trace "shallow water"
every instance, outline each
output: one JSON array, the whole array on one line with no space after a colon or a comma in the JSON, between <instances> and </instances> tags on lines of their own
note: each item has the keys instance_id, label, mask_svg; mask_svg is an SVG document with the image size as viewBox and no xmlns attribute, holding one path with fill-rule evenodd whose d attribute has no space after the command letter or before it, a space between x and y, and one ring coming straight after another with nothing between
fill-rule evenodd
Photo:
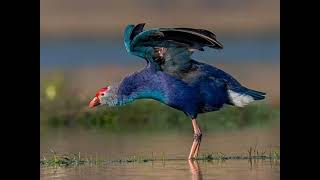
<instances>
[{"instance_id":1,"label":"shallow water","mask_svg":"<svg viewBox=\"0 0 320 180\"><path fill-rule=\"evenodd\" d=\"M216 161L201 161L190 163L186 160L171 160L165 161L122 163L112 163L104 165L83 165L83 166L63 168L59 167L41 167L41 179L148 179L237 179L280 179L280 162L265 160L251 162L247 160L238 160ZM40 157L44 156L50 156L49 152L50 148L61 154L66 153L75 153L80 152L82 156L97 156L101 159L122 159L133 155L147 157L155 156L156 157L164 156L167 158L186 158L188 154L192 141L192 132L181 132L143 133L139 132L123 133L114 133L97 130L71 129L51 129L41 134L41 138ZM245 155L250 147L257 146L257 149L268 152L272 149L279 148L280 141L279 128L273 129L251 129L239 131L217 132L204 132L200 153L222 152L229 155L234 154L241 154Z\"/></svg>"},{"instance_id":2,"label":"shallow water","mask_svg":"<svg viewBox=\"0 0 320 180\"><path fill-rule=\"evenodd\" d=\"M57 168L53 167L49 168L41 168L41 179L68 179L72 180L79 179L92 179L96 180L101 179L119 179L123 180L128 179L140 179L138 180L151 179L155 180L162 179L190 179L194 180L207 179L216 179L229 180L244 179L249 180L253 179L266 180L280 179L280 168L279 164L273 164L268 161L262 161L256 162L251 165L247 160L230 160L222 162L218 162L214 161L210 162L204 161L185 161L181 160L179 161L174 161L139 163L128 163L118 164L120 163L102 166L83 166L67 168Z\"/></svg>"}]
</instances>

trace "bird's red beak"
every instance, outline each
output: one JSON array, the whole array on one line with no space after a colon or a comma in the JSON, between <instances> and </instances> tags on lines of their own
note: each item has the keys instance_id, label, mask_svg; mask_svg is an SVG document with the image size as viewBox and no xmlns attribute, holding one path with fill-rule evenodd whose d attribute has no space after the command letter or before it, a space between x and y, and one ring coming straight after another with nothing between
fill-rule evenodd
<instances>
[{"instance_id":1,"label":"bird's red beak","mask_svg":"<svg viewBox=\"0 0 320 180\"><path fill-rule=\"evenodd\" d=\"M89 106L91 108L95 107L99 105L100 105L100 101L99 98L95 97L90 101Z\"/></svg>"}]
</instances>

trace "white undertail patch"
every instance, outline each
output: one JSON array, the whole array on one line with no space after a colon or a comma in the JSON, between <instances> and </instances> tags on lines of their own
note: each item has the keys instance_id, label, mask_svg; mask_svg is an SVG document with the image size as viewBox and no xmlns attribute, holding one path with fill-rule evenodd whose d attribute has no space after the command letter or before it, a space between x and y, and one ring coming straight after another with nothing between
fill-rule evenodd
<instances>
[{"instance_id":1,"label":"white undertail patch","mask_svg":"<svg viewBox=\"0 0 320 180\"><path fill-rule=\"evenodd\" d=\"M254 101L253 97L250 96L245 94L241 94L233 91L232 90L228 90L229 97L231 101L234 105L239 107L243 107L251 102L253 102Z\"/></svg>"}]
</instances>

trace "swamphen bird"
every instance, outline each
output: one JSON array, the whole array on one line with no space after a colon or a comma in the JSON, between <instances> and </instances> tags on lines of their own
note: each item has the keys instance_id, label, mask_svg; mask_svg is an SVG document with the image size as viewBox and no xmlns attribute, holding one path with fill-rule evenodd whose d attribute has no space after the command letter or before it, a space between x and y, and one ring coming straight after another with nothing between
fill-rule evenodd
<instances>
[{"instance_id":1,"label":"swamphen bird","mask_svg":"<svg viewBox=\"0 0 320 180\"><path fill-rule=\"evenodd\" d=\"M208 112L219 110L225 104L242 107L255 100L263 100L266 93L246 88L230 75L223 71L210 65L193 60L191 56L195 50L204 51L204 47L219 49L223 48L222 44L216 40L216 35L209 31L204 29L182 28L161 28L144 30L144 23L136 25L129 25L125 28L124 35L124 44L126 49L129 54L133 54L146 60L147 64L143 69L125 77L117 86L107 86L99 90L88 106L95 107L100 105L115 106L127 104L132 102L137 99L153 99L183 112L191 119L194 132L193 142L188 159L196 158L198 154L202 135L201 131L196 119L198 114Z\"/></svg>"}]
</instances>

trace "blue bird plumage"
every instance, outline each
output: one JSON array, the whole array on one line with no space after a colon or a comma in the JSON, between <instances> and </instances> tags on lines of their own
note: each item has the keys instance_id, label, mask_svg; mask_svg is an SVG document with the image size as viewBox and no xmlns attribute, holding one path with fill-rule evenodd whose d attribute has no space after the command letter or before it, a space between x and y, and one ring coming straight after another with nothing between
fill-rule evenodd
<instances>
[{"instance_id":1,"label":"blue bird plumage","mask_svg":"<svg viewBox=\"0 0 320 180\"><path fill-rule=\"evenodd\" d=\"M204 113L218 110L226 104L242 107L256 100L264 100L266 93L250 89L241 85L237 80L227 73L217 68L207 64L193 60L191 56L195 50L204 51L204 47L216 49L223 49L222 44L216 39L216 35L209 31L203 29L183 28L160 28L144 30L144 24L129 25L125 28L124 35L124 44L128 53L145 59L147 63L146 67L139 71L127 76L116 86L108 86L99 90L94 98L88 106L92 107L105 104L109 106L125 105L139 99L153 99L183 112L192 120L195 135L194 144L190 152L189 159L196 156L198 152L201 139L201 131L195 120L199 113Z\"/></svg>"},{"instance_id":2,"label":"blue bird plumage","mask_svg":"<svg viewBox=\"0 0 320 180\"><path fill-rule=\"evenodd\" d=\"M118 86L112 87L105 99L105 103L110 106L127 104L137 99L153 99L172 107L182 111L191 118L196 118L198 114L218 110L226 104L242 107L255 100L259 100L264 99L265 93L249 89L243 86L229 74L217 68L207 64L196 61L191 58L192 53L197 50L204 51L203 47L218 49L224 48L212 32L203 29L181 28L163 28L144 30L144 24L137 25L129 25L125 28L124 35L124 44L128 53L142 58L146 60L147 64L145 68L126 77L122 80Z\"/></svg>"},{"instance_id":3,"label":"blue bird plumage","mask_svg":"<svg viewBox=\"0 0 320 180\"><path fill-rule=\"evenodd\" d=\"M254 100L259 100L264 99L265 93L249 89L243 86L229 74L215 67L191 59L192 53L196 50L204 51L203 47L219 49L223 48L222 44L216 40L216 36L210 31L200 29L184 28L163 28L143 30L144 24L128 25L125 30L124 35L124 43L128 53L141 57L147 61L147 66L142 70L126 77L119 85L117 95L124 104L131 102L135 99L150 98L182 111L191 118L196 118L197 114L207 112L219 110L225 104L243 106Z\"/></svg>"}]
</instances>

